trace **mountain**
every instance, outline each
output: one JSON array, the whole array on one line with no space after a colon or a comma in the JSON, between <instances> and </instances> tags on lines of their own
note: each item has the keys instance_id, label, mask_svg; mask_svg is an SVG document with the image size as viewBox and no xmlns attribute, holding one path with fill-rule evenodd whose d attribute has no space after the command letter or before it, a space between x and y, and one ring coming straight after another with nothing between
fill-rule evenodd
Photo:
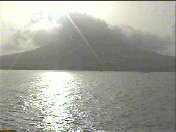
<instances>
[{"instance_id":1,"label":"mountain","mask_svg":"<svg viewBox=\"0 0 176 132\"><path fill-rule=\"evenodd\" d=\"M27 69L25 70L33 69L40 70L38 69L65 70L98 70L131 71L175 71L175 57L168 56L160 54L156 52L144 49L134 45L130 45L129 42L125 41L125 35L114 28L110 28L107 23L99 19L94 18L86 14L70 13L70 18L64 17L57 21L63 24L62 29L57 31L57 36L51 41L34 50L9 55L5 55L0 57L0 69ZM40 41L44 43L46 41Z\"/></svg>"}]
</instances>

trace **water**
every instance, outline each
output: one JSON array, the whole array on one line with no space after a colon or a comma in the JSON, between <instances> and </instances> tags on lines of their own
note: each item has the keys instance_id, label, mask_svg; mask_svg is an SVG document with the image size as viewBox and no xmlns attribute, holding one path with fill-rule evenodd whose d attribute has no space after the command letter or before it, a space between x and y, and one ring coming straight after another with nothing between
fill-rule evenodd
<instances>
[{"instance_id":1,"label":"water","mask_svg":"<svg viewBox=\"0 0 176 132\"><path fill-rule=\"evenodd\" d=\"M25 71L21 70L17 71L16 70L12 71L2 70L0 74L0 129L14 129L20 132L31 131L29 132L42 131L60 131L58 132L67 131L80 131L119 132L175 132L175 72L156 72L151 73L129 72L110 72L60 71Z\"/></svg>"}]
</instances>

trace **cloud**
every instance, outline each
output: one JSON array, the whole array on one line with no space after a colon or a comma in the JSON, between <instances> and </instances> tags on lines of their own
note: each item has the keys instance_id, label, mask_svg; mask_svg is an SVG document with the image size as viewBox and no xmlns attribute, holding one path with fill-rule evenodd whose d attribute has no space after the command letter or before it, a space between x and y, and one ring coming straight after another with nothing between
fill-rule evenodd
<instances>
[{"instance_id":1,"label":"cloud","mask_svg":"<svg viewBox=\"0 0 176 132\"><path fill-rule=\"evenodd\" d=\"M124 44L130 45L140 49L143 49L157 52L161 54L172 56L175 56L175 35L172 34L172 35L164 37L159 36L149 33L145 33L141 31L136 30L133 28L129 26L119 25L114 27L114 30L116 30L116 37L119 36L118 38L121 38ZM174 30L174 26L173 25L171 29Z\"/></svg>"},{"instance_id":2,"label":"cloud","mask_svg":"<svg viewBox=\"0 0 176 132\"><path fill-rule=\"evenodd\" d=\"M76 14L75 19L78 26L82 30L84 34L88 36L92 36L96 39L96 35L100 37L101 40L104 36L101 39L101 35L106 34L103 35L108 35L113 34L117 41L115 42L119 43L122 42L123 44L130 45L137 48L142 49L158 52L158 53L168 55L174 56L175 54L175 36L160 37L149 33L145 33L141 31L135 30L134 28L127 25L109 26L109 29L105 22L94 18L85 14ZM64 28L64 23L60 23L60 21L54 20L52 22L52 28L45 30L47 29L37 28L39 29L34 28L37 24L41 26L41 24L45 21L48 25L49 20L45 20L41 19L38 15L40 14L35 14L36 16L31 21L29 25L24 28L18 29L16 29L10 26L6 25L6 29L4 29L4 34L8 34L4 38L1 43L1 48L7 51L11 51L13 50L17 52L34 49L46 45L50 45L59 43L60 39L65 38L67 37L62 35L67 35L69 34L65 34L64 30L69 32L74 35L73 29L71 29L68 25L67 23ZM171 28L172 29L175 35L175 25L172 25ZM110 31L107 31L107 27L108 29ZM107 32L109 33L104 33Z\"/></svg>"},{"instance_id":3,"label":"cloud","mask_svg":"<svg viewBox=\"0 0 176 132\"><path fill-rule=\"evenodd\" d=\"M57 34L54 30L49 32L50 31L41 30L37 30L39 31L35 31L34 34L35 34L32 39L33 46L34 44L36 47L40 47L46 45L53 44L59 41L57 39Z\"/></svg>"},{"instance_id":4,"label":"cloud","mask_svg":"<svg viewBox=\"0 0 176 132\"><path fill-rule=\"evenodd\" d=\"M169 26L169 31L171 32L171 36L174 37L175 37L176 33L175 35L176 31L175 27L176 29L175 24L176 23L172 24Z\"/></svg>"},{"instance_id":5,"label":"cloud","mask_svg":"<svg viewBox=\"0 0 176 132\"><path fill-rule=\"evenodd\" d=\"M37 19L34 21L30 21L27 25L23 27L19 27L18 25L14 25L6 21L2 21L1 23L2 27L1 30L2 30L1 34L0 45L0 55L10 54L13 53L26 51L35 49L36 48L40 47L46 44L52 43L57 39L56 36L56 32L63 26L60 24L53 21L52 28L51 25L51 24L48 19L48 21L41 21L44 19ZM46 28L45 26L49 26L47 25L48 23L51 28Z\"/></svg>"},{"instance_id":6,"label":"cloud","mask_svg":"<svg viewBox=\"0 0 176 132\"><path fill-rule=\"evenodd\" d=\"M142 33L144 34L139 33L141 34L135 33L137 34L133 34L130 38L129 36L128 43L130 43L139 48L145 49L148 50L155 51L161 54L165 54L172 55L174 54L174 50L172 50L169 48L167 47L171 47L174 46L174 43L173 43L171 38L170 37L166 37L164 38L154 35L150 34L146 34Z\"/></svg>"}]
</instances>

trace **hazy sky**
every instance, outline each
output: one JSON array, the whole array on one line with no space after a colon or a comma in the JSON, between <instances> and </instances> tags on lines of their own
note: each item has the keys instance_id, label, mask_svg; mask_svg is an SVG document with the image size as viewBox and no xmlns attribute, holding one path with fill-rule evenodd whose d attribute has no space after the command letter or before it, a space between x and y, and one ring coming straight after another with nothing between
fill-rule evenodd
<instances>
[{"instance_id":1,"label":"hazy sky","mask_svg":"<svg viewBox=\"0 0 176 132\"><path fill-rule=\"evenodd\" d=\"M38 2L22 2L18 1L16 2L10 1L12 2L0 2L0 9L1 31L2 36L0 42L1 46L9 42L9 38L13 36L13 30L23 29L27 25L28 25L31 19L36 19L40 16L34 15L34 13L42 11L47 17L48 13L56 12L61 15L65 11L70 11L85 12L95 17L101 18L111 25L128 25L132 27L137 30L140 30L144 32L149 32L162 37L171 36L173 37L173 35L175 24L175 1L131 1L133 2L127 1L109 1L111 2L104 1L100 2L96 1L83 1L71 2L67 1L61 2L57 1L51 2L44 2L46 1ZM33 30L37 30L42 29L47 30L52 27L47 21L43 21L36 26ZM1 54L11 53L11 50L7 51L1 49Z\"/></svg>"}]
</instances>

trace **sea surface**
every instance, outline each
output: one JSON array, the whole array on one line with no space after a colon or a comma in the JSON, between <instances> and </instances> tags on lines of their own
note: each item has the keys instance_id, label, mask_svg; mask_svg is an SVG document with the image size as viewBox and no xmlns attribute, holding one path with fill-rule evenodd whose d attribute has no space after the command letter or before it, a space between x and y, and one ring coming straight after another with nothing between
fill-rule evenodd
<instances>
[{"instance_id":1,"label":"sea surface","mask_svg":"<svg viewBox=\"0 0 176 132\"><path fill-rule=\"evenodd\" d=\"M113 72L77 71L25 70L0 70L0 130L5 129L10 129L17 130L17 132L24 132L28 131L31 132L41 131L62 132L106 132L175 132L175 72L153 72L149 73L135 72Z\"/></svg>"}]
</instances>

